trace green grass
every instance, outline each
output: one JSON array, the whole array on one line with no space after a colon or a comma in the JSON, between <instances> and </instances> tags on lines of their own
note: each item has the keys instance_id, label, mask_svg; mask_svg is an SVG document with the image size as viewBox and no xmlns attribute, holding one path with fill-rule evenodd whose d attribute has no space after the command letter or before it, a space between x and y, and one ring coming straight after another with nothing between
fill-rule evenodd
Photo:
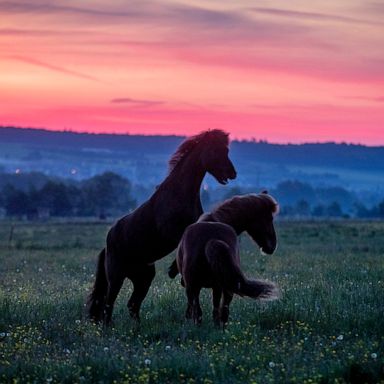
<instances>
[{"instance_id":1,"label":"green grass","mask_svg":"<svg viewBox=\"0 0 384 384\"><path fill-rule=\"evenodd\" d=\"M87 321L84 312L84 303L94 278L96 256L103 243L108 226L104 224L70 223L33 224L16 223L12 243L8 244L11 223L0 223L0 382L73 383L99 382L136 383L348 383L384 383L384 222L281 222L277 223L279 247L275 255L263 257L246 236L241 239L242 265L247 275L266 278L279 283L283 297L278 301L263 304L236 296L231 306L230 323L225 331L214 328L211 319L210 290L202 293L203 323L199 328L184 319L186 303L185 294L178 280L169 280L165 272L172 258L168 257L157 264L157 275L142 308L140 327L129 318L126 305L132 285L127 281L117 301L114 313L114 326L106 330Z\"/></svg>"}]
</instances>

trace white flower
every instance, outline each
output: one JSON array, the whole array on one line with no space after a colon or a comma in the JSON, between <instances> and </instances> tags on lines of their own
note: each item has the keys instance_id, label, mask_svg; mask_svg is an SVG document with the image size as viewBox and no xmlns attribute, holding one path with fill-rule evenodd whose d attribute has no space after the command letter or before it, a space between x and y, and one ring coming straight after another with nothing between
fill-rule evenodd
<instances>
[{"instance_id":1,"label":"white flower","mask_svg":"<svg viewBox=\"0 0 384 384\"><path fill-rule=\"evenodd\" d=\"M80 324L81 322L82 321L78 319L76 320L75 321L76 324Z\"/></svg>"},{"instance_id":2,"label":"white flower","mask_svg":"<svg viewBox=\"0 0 384 384\"><path fill-rule=\"evenodd\" d=\"M144 362L145 365L150 365L151 364L151 360L149 359L145 359Z\"/></svg>"},{"instance_id":3,"label":"white flower","mask_svg":"<svg viewBox=\"0 0 384 384\"><path fill-rule=\"evenodd\" d=\"M371 356L371 358L376 359L377 357L377 353L372 353Z\"/></svg>"},{"instance_id":4,"label":"white flower","mask_svg":"<svg viewBox=\"0 0 384 384\"><path fill-rule=\"evenodd\" d=\"M337 340L342 341L343 339L343 335L342 334L338 336L337 339Z\"/></svg>"},{"instance_id":5,"label":"white flower","mask_svg":"<svg viewBox=\"0 0 384 384\"><path fill-rule=\"evenodd\" d=\"M274 368L275 367L275 363L271 361L270 361L268 365L269 365L270 368Z\"/></svg>"},{"instance_id":6,"label":"white flower","mask_svg":"<svg viewBox=\"0 0 384 384\"><path fill-rule=\"evenodd\" d=\"M104 351L106 352L110 349L108 347L104 347Z\"/></svg>"},{"instance_id":7,"label":"white flower","mask_svg":"<svg viewBox=\"0 0 384 384\"><path fill-rule=\"evenodd\" d=\"M168 351L172 348L170 347L172 346L168 345L166 347L165 345L165 350Z\"/></svg>"},{"instance_id":8,"label":"white flower","mask_svg":"<svg viewBox=\"0 0 384 384\"><path fill-rule=\"evenodd\" d=\"M67 348L64 348L63 351L64 353L69 354L72 352Z\"/></svg>"}]
</instances>

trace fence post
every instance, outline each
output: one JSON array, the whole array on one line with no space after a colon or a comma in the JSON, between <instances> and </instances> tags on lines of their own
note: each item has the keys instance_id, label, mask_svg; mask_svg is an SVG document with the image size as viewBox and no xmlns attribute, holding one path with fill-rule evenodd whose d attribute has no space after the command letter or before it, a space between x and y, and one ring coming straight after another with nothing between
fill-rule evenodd
<instances>
[{"instance_id":1,"label":"fence post","mask_svg":"<svg viewBox=\"0 0 384 384\"><path fill-rule=\"evenodd\" d=\"M13 238L14 230L14 226L15 228L14 224L12 224L10 230L8 242L8 248L11 248Z\"/></svg>"}]
</instances>

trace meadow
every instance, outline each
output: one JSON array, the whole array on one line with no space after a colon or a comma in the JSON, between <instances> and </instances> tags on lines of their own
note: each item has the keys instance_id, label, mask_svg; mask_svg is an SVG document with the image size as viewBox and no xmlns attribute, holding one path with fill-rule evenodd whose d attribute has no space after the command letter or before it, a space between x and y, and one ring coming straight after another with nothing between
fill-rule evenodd
<instances>
[{"instance_id":1,"label":"meadow","mask_svg":"<svg viewBox=\"0 0 384 384\"><path fill-rule=\"evenodd\" d=\"M211 291L205 290L202 295L203 323L197 327L184 319L186 299L178 278L171 281L165 272L173 257L168 256L157 264L157 274L142 308L140 326L130 319L126 307L131 288L130 282L126 282L117 300L111 328L105 329L86 320L84 304L93 281L97 254L103 243L109 225L105 223L14 223L13 239L9 242L11 222L0 222L0 383L7 383L249 383L384 383L384 222L349 221L297 222L280 221L276 225L280 246L273 256L264 256L245 235L241 240L241 256L243 269L247 275L272 280L280 286L283 295L279 301L262 303L236 296L231 306L230 321L225 331L215 328L211 319Z\"/></svg>"}]
</instances>

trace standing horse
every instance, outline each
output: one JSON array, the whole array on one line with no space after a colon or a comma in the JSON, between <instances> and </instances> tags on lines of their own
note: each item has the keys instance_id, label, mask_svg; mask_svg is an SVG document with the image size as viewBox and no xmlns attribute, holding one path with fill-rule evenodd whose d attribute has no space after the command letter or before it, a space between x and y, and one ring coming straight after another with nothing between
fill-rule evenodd
<instances>
[{"instance_id":1,"label":"standing horse","mask_svg":"<svg viewBox=\"0 0 384 384\"><path fill-rule=\"evenodd\" d=\"M238 236L241 232L246 231L258 245L263 253L272 254L277 246L276 234L273 224L273 217L279 207L277 203L268 193L264 192L258 195L252 194L241 196L236 196L224 202L210 213L202 215L198 222L192 224L185 230L177 252L177 266L182 275L182 283L185 287L188 301L186 317L192 318L197 325L202 321L202 313L199 301L201 287L212 288L213 292L213 319L216 325L228 323L229 307L234 293L256 299L272 300L278 298L278 290L275 284L261 280L250 280L245 277L240 267Z\"/></svg>"},{"instance_id":2,"label":"standing horse","mask_svg":"<svg viewBox=\"0 0 384 384\"><path fill-rule=\"evenodd\" d=\"M131 316L139 321L140 308L155 275L155 261L164 257L176 248L186 227L197 220L203 211L200 199L200 188L202 180L207 172L214 176L219 183L226 184L228 180L236 178L236 171L228 156L228 134L220 130L211 130L186 139L171 158L169 163L170 169L168 176L157 188L153 195L144 203L134 211L118 220L107 234L106 247L99 253L95 284L88 300L88 313L90 318L96 321L103 319L106 324L110 324L114 303L126 277L133 282L133 292L127 304Z\"/></svg>"}]
</instances>

